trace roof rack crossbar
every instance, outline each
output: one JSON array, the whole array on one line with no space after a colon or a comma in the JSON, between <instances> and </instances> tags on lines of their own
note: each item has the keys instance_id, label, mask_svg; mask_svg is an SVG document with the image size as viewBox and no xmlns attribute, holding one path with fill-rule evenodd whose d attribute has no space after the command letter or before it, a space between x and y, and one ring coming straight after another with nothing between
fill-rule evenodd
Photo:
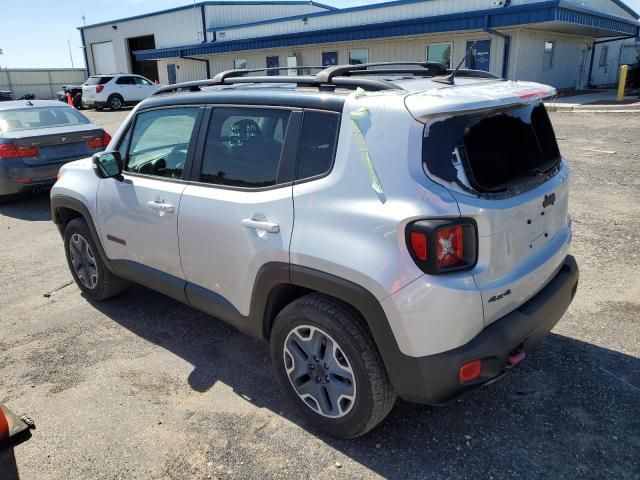
<instances>
[{"instance_id":1,"label":"roof rack crossbar","mask_svg":"<svg viewBox=\"0 0 640 480\"><path fill-rule=\"evenodd\" d=\"M369 71L369 67L380 67L403 66L420 67L426 70L426 73L434 76L444 74L447 70L445 65L435 62L424 62L404 61L402 62L386 62L370 63L351 65L338 65L326 68L317 74L316 78L319 83L331 83L332 78L339 76L348 76L352 74L359 74L363 71ZM402 68L398 68L395 73L404 73ZM416 70L413 67L411 71Z\"/></svg>"},{"instance_id":2,"label":"roof rack crossbar","mask_svg":"<svg viewBox=\"0 0 640 480\"><path fill-rule=\"evenodd\" d=\"M335 77L330 84L322 84L317 82L315 76L267 76L265 77L239 77L227 78L225 84L241 84L262 83L281 84L294 83L302 87L316 87L331 86L354 89L359 87L369 91L396 90L401 88L386 80L369 79L346 77Z\"/></svg>"}]
</instances>

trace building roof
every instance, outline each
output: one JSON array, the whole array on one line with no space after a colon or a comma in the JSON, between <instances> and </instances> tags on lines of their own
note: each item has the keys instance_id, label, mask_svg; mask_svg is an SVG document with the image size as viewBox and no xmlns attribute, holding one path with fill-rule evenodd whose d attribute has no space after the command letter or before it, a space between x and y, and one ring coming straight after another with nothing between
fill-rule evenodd
<instances>
[{"instance_id":1,"label":"building roof","mask_svg":"<svg viewBox=\"0 0 640 480\"><path fill-rule=\"evenodd\" d=\"M556 22L572 28L579 27L593 31L595 36L630 36L640 34L638 21L613 16L591 10L560 0L551 0L526 4L441 15L327 29L321 29L261 37L203 43L192 45L134 52L137 60L148 60L249 50L383 38L446 32L451 31L481 30L510 27L529 24ZM325 15L342 13L353 9L347 9L334 12L322 12L307 15ZM419 0L398 0L390 5L414 3ZM283 21L277 18L274 22Z\"/></svg>"},{"instance_id":2,"label":"building roof","mask_svg":"<svg viewBox=\"0 0 640 480\"><path fill-rule=\"evenodd\" d=\"M95 27L114 24L115 23L140 19L194 8L195 7L208 6L251 5L310 5L330 11L338 10L337 8L310 0L299 0L295 1L283 0L248 1L236 0L224 1L205 1L158 11L127 17L76 27L80 30L83 30Z\"/></svg>"}]
</instances>

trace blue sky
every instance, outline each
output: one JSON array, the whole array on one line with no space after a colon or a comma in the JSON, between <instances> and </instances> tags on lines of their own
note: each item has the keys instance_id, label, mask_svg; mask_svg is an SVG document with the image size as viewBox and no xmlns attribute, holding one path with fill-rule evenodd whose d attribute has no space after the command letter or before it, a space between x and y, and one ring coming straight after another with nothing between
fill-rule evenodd
<instances>
[{"instance_id":1,"label":"blue sky","mask_svg":"<svg viewBox=\"0 0 640 480\"><path fill-rule=\"evenodd\" d=\"M75 28L82 24L82 15L86 17L87 24L95 23L154 11L189 4L189 1L163 0L61 0L57 1L45 0L5 0L0 8L2 19L2 27L0 31L0 48L5 52L0 57L0 67L71 67L68 40L71 44L71 51L75 67L84 67L79 31ZM378 3L384 0L325 0L324 3L339 7ZM627 5L640 12L640 0L626 0Z\"/></svg>"}]
</instances>

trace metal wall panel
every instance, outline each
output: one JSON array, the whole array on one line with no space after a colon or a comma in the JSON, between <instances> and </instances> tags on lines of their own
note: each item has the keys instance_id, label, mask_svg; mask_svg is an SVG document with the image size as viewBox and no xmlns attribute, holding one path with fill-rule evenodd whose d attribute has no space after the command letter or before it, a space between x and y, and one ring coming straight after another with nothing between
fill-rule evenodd
<instances>
[{"instance_id":1,"label":"metal wall panel","mask_svg":"<svg viewBox=\"0 0 640 480\"><path fill-rule=\"evenodd\" d=\"M239 24L298 15L317 12L323 12L328 10L312 5L293 5L230 5L226 6L220 5L211 5L206 7L207 28L213 28Z\"/></svg>"},{"instance_id":2,"label":"metal wall panel","mask_svg":"<svg viewBox=\"0 0 640 480\"><path fill-rule=\"evenodd\" d=\"M615 2L611 0L562 0L567 5L574 5L577 7L584 8L611 15L621 17L627 19L636 19L630 13ZM540 0L512 0L511 4L514 5L531 4L540 2Z\"/></svg>"},{"instance_id":3,"label":"metal wall panel","mask_svg":"<svg viewBox=\"0 0 640 480\"><path fill-rule=\"evenodd\" d=\"M84 69L0 69L0 90L12 90L15 99L27 94L34 94L37 98L44 99L50 99L55 98L56 93L60 90L62 85L78 85L84 82L88 76Z\"/></svg>"},{"instance_id":4,"label":"metal wall panel","mask_svg":"<svg viewBox=\"0 0 640 480\"><path fill-rule=\"evenodd\" d=\"M593 38L561 34L553 32L547 32L523 29L519 29L512 37L512 75L514 79L534 81L551 85L557 88L575 88L580 86L579 76L582 75L582 81L586 86L590 59L590 52L587 48L592 45ZM544 45L547 40L555 42L553 62L552 68L543 70Z\"/></svg>"},{"instance_id":5,"label":"metal wall panel","mask_svg":"<svg viewBox=\"0 0 640 480\"><path fill-rule=\"evenodd\" d=\"M117 21L112 24L86 28L84 32L89 71L94 74L94 65L92 54L91 44L100 42L113 41L116 60L116 66L119 72L125 73L130 71L130 61L127 38L154 35L156 48L161 48L179 45L194 44L203 41L202 25L200 7L153 16L119 22ZM117 29L111 27L116 25Z\"/></svg>"},{"instance_id":6,"label":"metal wall panel","mask_svg":"<svg viewBox=\"0 0 640 480\"><path fill-rule=\"evenodd\" d=\"M217 34L219 39L230 40L249 38L257 38L267 36L353 26L367 24L383 23L393 21L479 10L499 8L493 0L431 0L431 1L384 7L333 12L288 20L266 23L258 25L225 29L221 29Z\"/></svg>"},{"instance_id":7,"label":"metal wall panel","mask_svg":"<svg viewBox=\"0 0 640 480\"><path fill-rule=\"evenodd\" d=\"M176 83L189 81L206 79L206 65L202 62L187 59L175 58L158 61L158 71L161 84L168 84L169 82L167 71L167 65L172 64L176 64Z\"/></svg>"}]
</instances>

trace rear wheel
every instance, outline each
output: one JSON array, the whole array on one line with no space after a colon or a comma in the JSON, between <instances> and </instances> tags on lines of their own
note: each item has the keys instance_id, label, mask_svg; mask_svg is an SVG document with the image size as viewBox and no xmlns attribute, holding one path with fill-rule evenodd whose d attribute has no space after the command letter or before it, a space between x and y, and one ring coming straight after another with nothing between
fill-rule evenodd
<instances>
[{"instance_id":1,"label":"rear wheel","mask_svg":"<svg viewBox=\"0 0 640 480\"><path fill-rule=\"evenodd\" d=\"M305 419L314 427L336 437L353 438L364 434L381 422L391 410L396 400L396 395L390 382L378 351L359 313L350 306L330 297L319 294L311 294L296 300L283 309L275 320L271 337L271 355L278 376L288 395Z\"/></svg>"},{"instance_id":2,"label":"rear wheel","mask_svg":"<svg viewBox=\"0 0 640 480\"><path fill-rule=\"evenodd\" d=\"M75 218L68 223L64 232L64 243L67 262L75 282L85 295L92 300L101 301L112 297L122 292L129 285L125 280L113 274L106 266L100 257L94 241L86 222L83 218Z\"/></svg>"},{"instance_id":3,"label":"rear wheel","mask_svg":"<svg viewBox=\"0 0 640 480\"><path fill-rule=\"evenodd\" d=\"M113 95L108 98L108 99L107 103L110 109L111 110L116 111L122 109L124 105L124 101L122 97L118 95Z\"/></svg>"}]
</instances>

